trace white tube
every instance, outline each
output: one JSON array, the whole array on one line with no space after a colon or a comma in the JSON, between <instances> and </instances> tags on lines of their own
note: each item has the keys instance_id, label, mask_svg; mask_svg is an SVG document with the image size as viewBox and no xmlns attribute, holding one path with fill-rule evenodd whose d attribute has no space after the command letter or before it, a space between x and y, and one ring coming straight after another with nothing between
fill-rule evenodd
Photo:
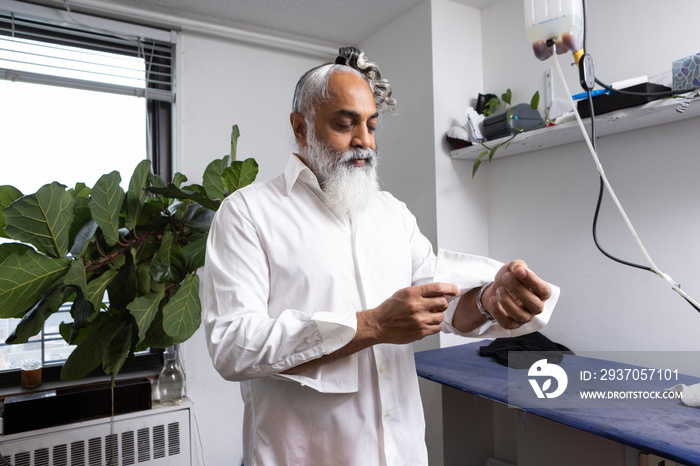
<instances>
[{"instance_id":1,"label":"white tube","mask_svg":"<svg viewBox=\"0 0 700 466\"><path fill-rule=\"evenodd\" d=\"M594 161L597 169L606 188L630 231L653 272L665 281L678 293L694 306L700 310L700 305L686 294L671 277L657 268L640 239L633 226L611 186L605 174L601 163L594 148L583 123L577 111L575 102L573 100L564 76L555 51L554 56L555 63L566 94L571 104L575 116Z\"/></svg>"}]
</instances>

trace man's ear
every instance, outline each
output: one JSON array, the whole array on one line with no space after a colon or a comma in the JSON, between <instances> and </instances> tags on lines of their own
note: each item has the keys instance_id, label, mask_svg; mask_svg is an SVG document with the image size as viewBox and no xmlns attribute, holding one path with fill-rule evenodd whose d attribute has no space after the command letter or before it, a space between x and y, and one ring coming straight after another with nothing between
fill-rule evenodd
<instances>
[{"instance_id":1,"label":"man's ear","mask_svg":"<svg viewBox=\"0 0 700 466\"><path fill-rule=\"evenodd\" d=\"M297 113L290 113L290 120L295 137L299 147L305 147L307 143L307 127L305 119L301 114Z\"/></svg>"}]
</instances>

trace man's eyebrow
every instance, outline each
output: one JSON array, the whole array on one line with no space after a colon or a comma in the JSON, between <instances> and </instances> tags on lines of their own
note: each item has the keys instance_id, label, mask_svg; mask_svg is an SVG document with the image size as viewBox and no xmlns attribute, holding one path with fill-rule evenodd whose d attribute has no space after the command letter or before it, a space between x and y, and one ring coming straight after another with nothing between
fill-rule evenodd
<instances>
[{"instance_id":1,"label":"man's eyebrow","mask_svg":"<svg viewBox=\"0 0 700 466\"><path fill-rule=\"evenodd\" d=\"M336 112L336 113L341 115L350 117L354 118L358 118L361 116L358 112L346 109L341 109ZM369 119L373 119L378 118L379 114L376 112L372 115L371 115Z\"/></svg>"}]
</instances>

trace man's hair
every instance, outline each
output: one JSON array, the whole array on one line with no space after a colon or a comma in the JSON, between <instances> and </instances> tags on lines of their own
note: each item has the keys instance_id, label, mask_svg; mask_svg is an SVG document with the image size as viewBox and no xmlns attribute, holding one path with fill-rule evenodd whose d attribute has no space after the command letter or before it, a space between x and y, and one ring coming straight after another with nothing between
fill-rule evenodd
<instances>
[{"instance_id":1,"label":"man's hair","mask_svg":"<svg viewBox=\"0 0 700 466\"><path fill-rule=\"evenodd\" d=\"M375 63L367 61L362 50L352 47L340 47L339 54L334 63L327 63L311 69L302 76L296 86L293 100L292 111L304 115L308 122L313 117L317 106L331 97L328 83L331 75L337 72L347 72L352 73L364 79L368 84L374 96L377 109L380 113L396 111L397 103L392 97L392 90L388 80L382 78L379 68Z\"/></svg>"}]
</instances>

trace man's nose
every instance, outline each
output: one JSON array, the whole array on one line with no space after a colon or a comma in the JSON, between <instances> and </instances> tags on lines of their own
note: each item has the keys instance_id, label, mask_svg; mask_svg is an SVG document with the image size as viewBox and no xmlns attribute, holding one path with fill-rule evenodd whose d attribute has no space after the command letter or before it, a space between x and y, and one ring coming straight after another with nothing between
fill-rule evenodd
<instances>
[{"instance_id":1,"label":"man's nose","mask_svg":"<svg viewBox=\"0 0 700 466\"><path fill-rule=\"evenodd\" d=\"M355 130L351 144L354 148L367 148L371 147L372 143L372 138L368 128L358 125Z\"/></svg>"}]
</instances>

